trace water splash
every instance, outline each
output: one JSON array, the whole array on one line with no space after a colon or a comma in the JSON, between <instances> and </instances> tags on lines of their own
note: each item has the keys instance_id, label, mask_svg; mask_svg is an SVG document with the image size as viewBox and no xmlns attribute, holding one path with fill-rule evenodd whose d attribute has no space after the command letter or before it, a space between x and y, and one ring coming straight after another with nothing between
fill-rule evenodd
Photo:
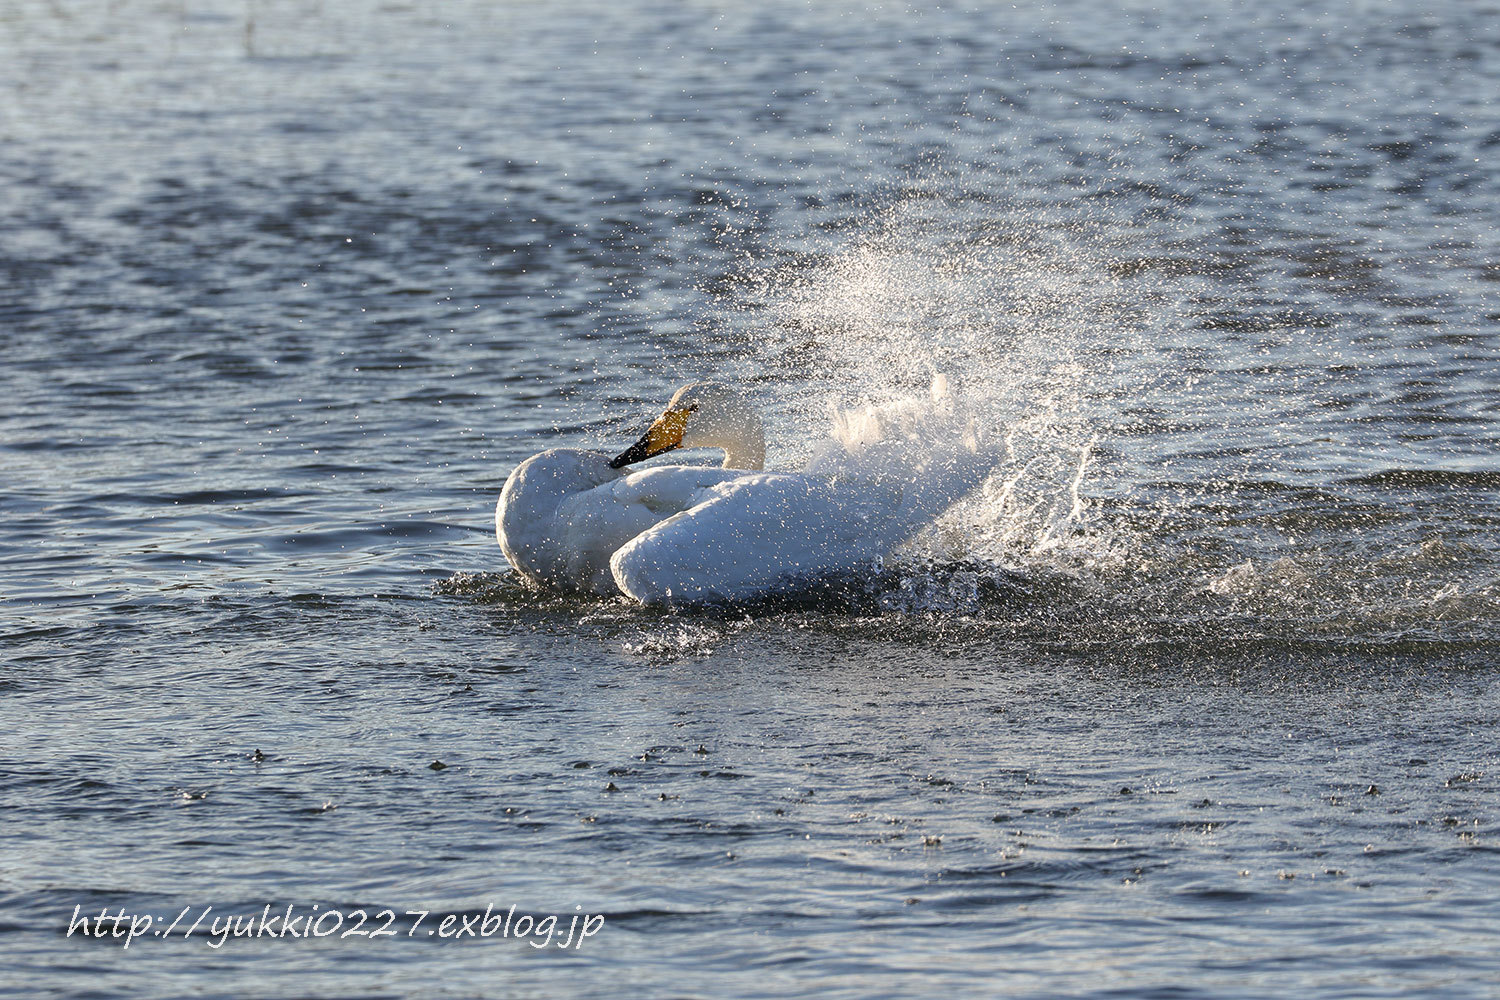
<instances>
[{"instance_id":1,"label":"water splash","mask_svg":"<svg viewBox=\"0 0 1500 1000\"><path fill-rule=\"evenodd\" d=\"M681 623L653 631L644 631L634 638L625 640L621 648L626 655L643 659L654 664L660 664L705 657L713 653L726 638L726 631L699 623Z\"/></svg>"},{"instance_id":2,"label":"water splash","mask_svg":"<svg viewBox=\"0 0 1500 1000\"><path fill-rule=\"evenodd\" d=\"M1221 376L1214 363L1243 339L1236 320L1255 293L1218 281L1208 267L1149 267L1151 253L1097 215L1101 206L1037 211L1013 191L976 195L950 176L910 183L876 208L856 207L843 223L735 276L733 299L720 325L743 346L737 372L766 395L780 465L799 465L812 449L806 427L826 426L825 409L915 397L936 373L951 376L984 437L1003 443L1003 458L985 484L895 553L869 586L885 588L881 606L891 610L984 609L998 600L1013 617L1016 573L1042 583L1031 595L1061 605L1043 618L1073 620L1087 635L1143 638L1178 632L1270 637L1294 620L1311 632L1416 636L1435 615L1464 623L1453 635L1493 634L1496 561L1491 543L1460 549L1456 565L1393 560L1384 553L1411 550L1413 529L1429 535L1433 520L1401 510L1398 483L1337 479L1334 467L1303 463L1295 474L1312 485L1284 494L1290 457L1307 451L1303 438L1327 421L1322 412L1299 418L1300 381L1279 386L1242 366ZM1278 328L1271 340L1312 344ZM988 587L974 587L975 574L990 576Z\"/></svg>"},{"instance_id":3,"label":"water splash","mask_svg":"<svg viewBox=\"0 0 1500 1000\"><path fill-rule=\"evenodd\" d=\"M1070 572L1118 561L1118 541L1095 518L1090 481L1097 450L1134 373L1118 364L1132 355L1120 345L1141 339L1148 325L1139 300L1126 299L1108 265L1111 257L1085 211L1071 218L1018 219L1001 196L979 197L959 189L954 178L932 177L907 185L853 234L840 228L819 245L742 276L737 321L750 327L747 370L759 372L772 393L774 439L793 442L783 462L800 465L810 451L803 428L822 424L820 410L883 403L919 395L934 375L951 377L977 432L1001 453L986 484L900 551L896 563L917 566L962 561L992 565L997 572L1044 565Z\"/></svg>"}]
</instances>

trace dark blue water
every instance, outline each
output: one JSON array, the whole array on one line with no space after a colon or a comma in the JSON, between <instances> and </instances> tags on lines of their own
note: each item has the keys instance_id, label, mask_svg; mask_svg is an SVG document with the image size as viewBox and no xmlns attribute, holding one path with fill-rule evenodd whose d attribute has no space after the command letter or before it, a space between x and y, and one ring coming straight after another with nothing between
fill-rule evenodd
<instances>
[{"instance_id":1,"label":"dark blue water","mask_svg":"<svg viewBox=\"0 0 1500 1000\"><path fill-rule=\"evenodd\" d=\"M1500 171L1500 7L1489 3L1122 5L1089 2L941 9L825 4L381 5L320 2L56 3L0 4L0 733L0 995L65 996L1494 996L1500 974ZM532 592L510 575L493 537L493 503L514 464L547 446L625 447L679 383L708 376L741 383L767 414L772 465L794 465L826 430L825 406L917 392L937 370L953 376L1010 450L986 486L866 578L743 608L661 610ZM393 913L390 935L222 939L212 920L266 907ZM597 934L566 950L536 937L427 935L439 918L511 908L534 920L603 914ZM81 914L211 915L195 933L95 939L67 931Z\"/></svg>"}]
</instances>

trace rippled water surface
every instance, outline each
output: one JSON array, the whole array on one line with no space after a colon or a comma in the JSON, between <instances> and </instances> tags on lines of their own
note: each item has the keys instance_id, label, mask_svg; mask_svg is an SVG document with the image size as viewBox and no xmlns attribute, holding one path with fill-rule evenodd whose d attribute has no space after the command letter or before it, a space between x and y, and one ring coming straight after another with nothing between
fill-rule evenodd
<instances>
[{"instance_id":1,"label":"rippled water surface","mask_svg":"<svg viewBox=\"0 0 1500 1000\"><path fill-rule=\"evenodd\" d=\"M1500 937L1500 8L1491 3L1028 4L936 9L828 3L401 4L16 1L0 4L0 718L0 994L20 996L1495 996ZM767 414L772 466L794 466L825 432L827 407L918 392L939 371L956 380L1007 457L983 488L867 576L744 607L662 610L530 591L507 568L493 537L494 498L516 462L548 446L623 448L680 383L706 375L743 384ZM264 905L403 913L392 936L224 941L200 931L121 942L66 934L72 912L260 914ZM405 911L476 915L513 906L524 915L604 914L598 935L569 950L504 937L441 940Z\"/></svg>"}]
</instances>

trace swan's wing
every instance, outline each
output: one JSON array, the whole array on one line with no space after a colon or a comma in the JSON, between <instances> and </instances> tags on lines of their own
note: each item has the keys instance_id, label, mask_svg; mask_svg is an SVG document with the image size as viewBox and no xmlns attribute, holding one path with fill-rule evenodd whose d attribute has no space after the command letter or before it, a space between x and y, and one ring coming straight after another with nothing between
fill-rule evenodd
<instances>
[{"instance_id":1,"label":"swan's wing","mask_svg":"<svg viewBox=\"0 0 1500 1000\"><path fill-rule=\"evenodd\" d=\"M612 555L629 541L668 518L711 499L713 487L744 473L708 467L664 466L637 472L568 496L559 504L552 528L556 544L566 561L566 573L570 579L582 581L583 588L602 594L615 594L616 586L608 564Z\"/></svg>"},{"instance_id":2,"label":"swan's wing","mask_svg":"<svg viewBox=\"0 0 1500 1000\"><path fill-rule=\"evenodd\" d=\"M645 603L746 598L799 578L853 568L872 561L884 548L883 518L889 511L885 504L842 494L829 482L801 475L743 473L712 488L712 498L647 529L617 551L609 563L616 585L628 596Z\"/></svg>"},{"instance_id":3,"label":"swan's wing","mask_svg":"<svg viewBox=\"0 0 1500 1000\"><path fill-rule=\"evenodd\" d=\"M649 468L632 473L610 484L608 488L618 502L641 506L658 514L660 520L698 505L712 498L713 488L746 476L745 471L711 466L689 466L675 465Z\"/></svg>"}]
</instances>

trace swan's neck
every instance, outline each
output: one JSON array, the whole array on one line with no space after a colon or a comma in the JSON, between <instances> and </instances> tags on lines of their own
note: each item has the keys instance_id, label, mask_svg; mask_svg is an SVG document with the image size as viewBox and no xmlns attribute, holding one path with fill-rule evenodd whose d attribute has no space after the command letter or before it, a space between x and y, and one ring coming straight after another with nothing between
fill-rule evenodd
<instances>
[{"instance_id":1,"label":"swan's neck","mask_svg":"<svg viewBox=\"0 0 1500 1000\"><path fill-rule=\"evenodd\" d=\"M744 398L721 387L699 384L680 391L669 406L688 405L690 409L680 446L684 448L711 448L724 450L723 468L763 470L765 455L765 438L762 420L757 410ZM684 394L695 390L704 394L698 398L684 399Z\"/></svg>"},{"instance_id":2,"label":"swan's neck","mask_svg":"<svg viewBox=\"0 0 1500 1000\"><path fill-rule=\"evenodd\" d=\"M725 456L723 463L724 468L759 470L764 469L765 447L763 435L758 434L753 436L747 434L744 439L733 441L726 441L723 445Z\"/></svg>"}]
</instances>

